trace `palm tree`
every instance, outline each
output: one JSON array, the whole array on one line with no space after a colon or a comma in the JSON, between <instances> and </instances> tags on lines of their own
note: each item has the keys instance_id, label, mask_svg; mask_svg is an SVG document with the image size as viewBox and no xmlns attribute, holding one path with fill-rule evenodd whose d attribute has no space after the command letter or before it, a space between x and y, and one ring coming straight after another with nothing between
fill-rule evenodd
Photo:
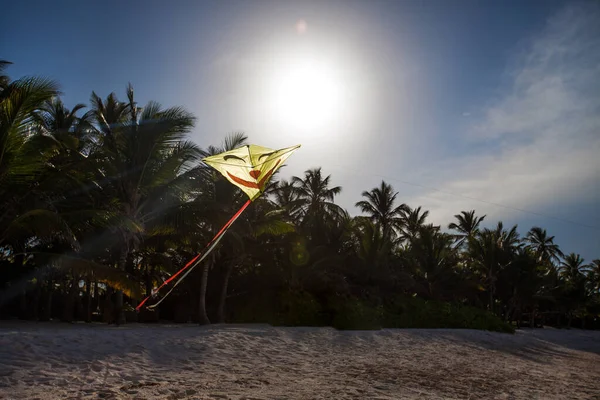
<instances>
[{"instance_id":1,"label":"palm tree","mask_svg":"<svg viewBox=\"0 0 600 400\"><path fill-rule=\"evenodd\" d=\"M35 114L35 120L38 126L43 129L44 133L53 133L70 132L72 133L80 121L77 112L85 108L85 104L80 103L76 105L70 110L66 107L60 98L55 97L50 100L45 102L41 108Z\"/></svg>"},{"instance_id":2,"label":"palm tree","mask_svg":"<svg viewBox=\"0 0 600 400\"><path fill-rule=\"evenodd\" d=\"M417 291L426 297L437 300L448 299L452 296L450 288L460 285L455 269L458 259L455 249L452 247L453 239L451 235L440 232L432 226L422 226L419 230L419 234L413 236L409 243L408 249L404 254L405 263L411 268L415 277L417 284Z\"/></svg>"},{"instance_id":3,"label":"palm tree","mask_svg":"<svg viewBox=\"0 0 600 400\"><path fill-rule=\"evenodd\" d=\"M125 102L119 102L115 93L110 93L104 101L93 91L90 100L94 122L100 133L106 136L108 140L113 140L112 134L113 128L120 124L127 122L129 112L132 105ZM130 84L127 91L129 95L133 96L133 89ZM135 110L130 110L136 115L140 110L134 105ZM115 146L116 142L111 144Z\"/></svg>"},{"instance_id":4,"label":"palm tree","mask_svg":"<svg viewBox=\"0 0 600 400\"><path fill-rule=\"evenodd\" d=\"M559 277L563 280L563 304L567 307L568 321L568 327L571 326L572 319L574 312L578 310L585 302L586 298L585 278L586 266L583 264L584 260L579 254L571 253L565 256L558 268Z\"/></svg>"},{"instance_id":5,"label":"palm tree","mask_svg":"<svg viewBox=\"0 0 600 400\"><path fill-rule=\"evenodd\" d=\"M0 201L2 205L0 215L0 242L9 243L15 256L17 268L21 265L27 250L30 263L41 267L35 272L38 282L43 282L51 269L62 272L56 276L72 276L69 281L79 282L76 277L79 273L91 274L115 286L128 289L128 277L105 270L101 265L75 254L81 247L80 238L106 217L93 210L86 210L89 199L81 188L86 179L94 180L86 174L86 158L79 153L81 143L76 137L83 127L76 113L82 106L77 106L72 110L67 110L57 98L58 88L55 82L39 78L24 78L7 84L0 94ZM71 284L70 293L74 295L75 284ZM53 286L48 285L49 297ZM135 290L127 290L132 294Z\"/></svg>"},{"instance_id":6,"label":"palm tree","mask_svg":"<svg viewBox=\"0 0 600 400\"><path fill-rule=\"evenodd\" d=\"M343 209L334 203L334 199L342 190L341 186L330 187L330 175L323 177L321 172L321 168L306 170L304 178L293 176L292 183L295 187L298 198L299 210L303 224L316 222L323 218L328 219L332 218L336 219L344 215Z\"/></svg>"},{"instance_id":7,"label":"palm tree","mask_svg":"<svg viewBox=\"0 0 600 400\"><path fill-rule=\"evenodd\" d=\"M355 204L362 212L367 213L372 221L377 224L379 228L386 237L390 235L394 226L398 226L402 220L402 215L409 211L407 204L402 204L396 207L394 203L398 193L393 190L392 186L382 181L379 188L374 188L370 191L364 191L361 195L367 199L360 201Z\"/></svg>"},{"instance_id":8,"label":"palm tree","mask_svg":"<svg viewBox=\"0 0 600 400\"><path fill-rule=\"evenodd\" d=\"M596 295L600 295L600 259L595 259L587 266L588 279L592 288L592 292Z\"/></svg>"},{"instance_id":9,"label":"palm tree","mask_svg":"<svg viewBox=\"0 0 600 400\"><path fill-rule=\"evenodd\" d=\"M525 238L526 246L527 248L532 250L539 262L547 263L551 263L555 261L559 261L563 255L558 245L554 243L554 236L548 236L546 230L539 227L532 227Z\"/></svg>"},{"instance_id":10,"label":"palm tree","mask_svg":"<svg viewBox=\"0 0 600 400\"><path fill-rule=\"evenodd\" d=\"M127 90L128 103L119 102L114 94L109 95L104 102L94 93L92 94L93 114L96 130L97 142L102 144L101 150L94 154L94 161L107 178L104 184L106 192L113 197L111 207L118 212L126 223L114 228L120 234L119 253L117 267L122 270L133 272L133 253L143 239L146 227L154 221L161 219L171 209L180 207L185 192L193 183L191 170L197 163L201 154L199 148L191 142L185 140L185 135L193 128L194 118L179 106L163 110L159 104L151 101L141 110L134 101L133 89L130 84ZM122 311L122 291L117 291L117 321L124 322Z\"/></svg>"},{"instance_id":11,"label":"palm tree","mask_svg":"<svg viewBox=\"0 0 600 400\"><path fill-rule=\"evenodd\" d=\"M34 201L35 194L33 189L46 167L46 162L51 155L45 138L32 134L32 117L36 111L42 108L45 102L58 94L58 86L54 81L36 77L24 78L8 83L0 93L0 245L14 235L14 229L24 232L41 234L56 226L56 217L39 206L40 201Z\"/></svg>"},{"instance_id":12,"label":"palm tree","mask_svg":"<svg viewBox=\"0 0 600 400\"><path fill-rule=\"evenodd\" d=\"M363 266L367 268L368 272L374 271L377 272L383 267L387 265L393 245L393 243L374 222L364 217L355 217L352 226L352 230L355 245L353 247L356 252L357 257L362 261Z\"/></svg>"},{"instance_id":13,"label":"palm tree","mask_svg":"<svg viewBox=\"0 0 600 400\"><path fill-rule=\"evenodd\" d=\"M464 242L471 238L478 232L479 226L486 216L479 217L475 216L475 209L470 211L461 211L461 213L453 216L457 219L457 223L453 222L449 224L448 229L454 230L458 232L455 236L457 241L456 245L459 249Z\"/></svg>"},{"instance_id":14,"label":"palm tree","mask_svg":"<svg viewBox=\"0 0 600 400\"><path fill-rule=\"evenodd\" d=\"M221 287L217 312L217 320L221 323L225 322L225 306L230 276L234 268L252 262L255 254L261 251L261 243L271 247L272 243L265 243L265 239L275 238L295 231L293 225L283 219L283 211L266 198L262 197L254 201L252 207L247 210L231 228L224 240L223 247L230 251L219 252L220 258L224 258L225 271Z\"/></svg>"},{"instance_id":15,"label":"palm tree","mask_svg":"<svg viewBox=\"0 0 600 400\"><path fill-rule=\"evenodd\" d=\"M586 268L583 264L584 260L579 254L571 253L566 255L561 263L558 268L559 273L562 278L566 281L574 284L582 279L584 275Z\"/></svg>"},{"instance_id":16,"label":"palm tree","mask_svg":"<svg viewBox=\"0 0 600 400\"><path fill-rule=\"evenodd\" d=\"M542 295L544 277L539 270L540 266L534 253L530 249L524 248L518 248L515 252L512 262L499 272L499 286L504 286L504 290L507 308L505 315L505 321L512 321L516 315L519 324L522 310L525 308L530 308L530 327L534 327L534 323L535 309L537 305L537 301Z\"/></svg>"},{"instance_id":17,"label":"palm tree","mask_svg":"<svg viewBox=\"0 0 600 400\"><path fill-rule=\"evenodd\" d=\"M521 246L519 235L517 231L518 227L519 226L515 225L509 230L505 230L501 221L497 225L494 233L498 241L498 246L510 255L512 251Z\"/></svg>"},{"instance_id":18,"label":"palm tree","mask_svg":"<svg viewBox=\"0 0 600 400\"><path fill-rule=\"evenodd\" d=\"M402 240L409 241L417 237L422 228L425 224L426 219L429 214L429 211L425 210L421 213L421 208L420 206L414 209L407 206L403 209L404 214L403 214L399 230L400 232L400 239ZM432 224L431 227L433 229L435 228Z\"/></svg>"},{"instance_id":19,"label":"palm tree","mask_svg":"<svg viewBox=\"0 0 600 400\"><path fill-rule=\"evenodd\" d=\"M493 313L496 288L496 282L501 271L512 263L517 250L520 246L519 237L516 224L507 232L500 221L495 229L484 229L468 240L468 246L467 255L473 263L475 268L479 270L487 287L489 299L488 304L489 310Z\"/></svg>"},{"instance_id":20,"label":"palm tree","mask_svg":"<svg viewBox=\"0 0 600 400\"><path fill-rule=\"evenodd\" d=\"M0 185L4 187L11 180L35 179L35 173L40 171L45 166L38 150L29 139L31 135L31 124L34 113L42 108L45 102L58 94L58 86L54 81L35 77L31 78L23 78L8 84L0 94Z\"/></svg>"},{"instance_id":21,"label":"palm tree","mask_svg":"<svg viewBox=\"0 0 600 400\"><path fill-rule=\"evenodd\" d=\"M291 182L284 180L279 181L275 181L274 184L275 185L271 193L273 196L273 201L280 208L285 210L287 215L291 221L295 221L297 222L300 209L299 198L296 188Z\"/></svg>"},{"instance_id":22,"label":"palm tree","mask_svg":"<svg viewBox=\"0 0 600 400\"><path fill-rule=\"evenodd\" d=\"M11 62L3 60L0 60L0 92L4 90L8 86L10 82L10 78L6 75L3 74L3 73L7 66L12 64Z\"/></svg>"}]
</instances>

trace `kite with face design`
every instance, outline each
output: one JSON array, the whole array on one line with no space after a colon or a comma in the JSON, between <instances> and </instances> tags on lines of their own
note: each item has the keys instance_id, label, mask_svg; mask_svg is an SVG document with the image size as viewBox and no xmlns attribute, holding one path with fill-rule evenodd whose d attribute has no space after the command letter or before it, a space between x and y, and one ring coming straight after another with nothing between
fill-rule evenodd
<instances>
[{"instance_id":1,"label":"kite with face design","mask_svg":"<svg viewBox=\"0 0 600 400\"><path fill-rule=\"evenodd\" d=\"M267 183L275 171L282 166L287 158L296 150L301 146L299 145L277 150L255 145L248 145L236 149L205 158L204 157L203 161L218 171L233 184L237 186L247 194L251 201L254 201L264 190Z\"/></svg>"},{"instance_id":2,"label":"kite with face design","mask_svg":"<svg viewBox=\"0 0 600 400\"><path fill-rule=\"evenodd\" d=\"M249 199L221 229L207 245L203 253L199 254L190 261L181 269L167 280L157 289L153 291L152 295L145 298L136 308L138 312L144 304L161 289L174 280L179 277L169 292L156 303L148 308L153 308L159 305L192 270L197 265L204 260L209 253L215 248L225 233L248 206L253 201L261 195L274 172L283 165L285 161L300 145L277 150L267 148L255 145L248 145L236 149L205 158L203 162L220 172L225 178L238 187L248 195ZM181 275L185 270L185 274Z\"/></svg>"}]
</instances>

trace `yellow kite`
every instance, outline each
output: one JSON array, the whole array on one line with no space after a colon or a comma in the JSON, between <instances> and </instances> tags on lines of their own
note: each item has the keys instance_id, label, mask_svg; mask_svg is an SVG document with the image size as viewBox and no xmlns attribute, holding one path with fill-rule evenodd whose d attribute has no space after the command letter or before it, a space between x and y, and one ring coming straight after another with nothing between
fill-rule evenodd
<instances>
[{"instance_id":1,"label":"yellow kite","mask_svg":"<svg viewBox=\"0 0 600 400\"><path fill-rule=\"evenodd\" d=\"M216 155L204 158L203 161L218 171L233 184L237 186L248 195L251 201L253 201L260 196L269 180L275 171L282 166L287 158L296 150L301 146L299 145L277 150L255 145L248 145Z\"/></svg>"},{"instance_id":2,"label":"yellow kite","mask_svg":"<svg viewBox=\"0 0 600 400\"><path fill-rule=\"evenodd\" d=\"M248 206L252 202L262 194L269 180L276 170L281 167L289 156L301 146L299 145L277 150L255 145L248 145L236 149L205 158L203 162L217 170L227 179L246 193L249 198L244 204L222 228L206 246L204 252L199 254L190 261L181 269L167 280L149 296L144 299L136 308L139 311L149 298L155 295L158 291L187 270L177 281L166 295L156 303L148 308L153 308L159 305L190 272L197 265L212 251L229 228Z\"/></svg>"}]
</instances>

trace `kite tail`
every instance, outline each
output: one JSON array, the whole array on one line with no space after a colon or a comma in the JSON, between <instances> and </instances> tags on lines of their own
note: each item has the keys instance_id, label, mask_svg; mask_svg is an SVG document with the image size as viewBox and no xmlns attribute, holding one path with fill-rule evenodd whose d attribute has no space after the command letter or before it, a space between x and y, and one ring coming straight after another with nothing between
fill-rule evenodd
<instances>
[{"instance_id":1,"label":"kite tail","mask_svg":"<svg viewBox=\"0 0 600 400\"><path fill-rule=\"evenodd\" d=\"M174 285L168 293L160 300L155 304L147 308L154 308L164 300L173 290L193 269L197 265L213 250L227 231L235 221L250 204L252 201L248 200L221 229L206 246L205 249L191 260L182 268L168 279L155 291L151 295L146 297L136 308L138 312L144 304L164 287L175 279L185 271L187 271Z\"/></svg>"}]
</instances>

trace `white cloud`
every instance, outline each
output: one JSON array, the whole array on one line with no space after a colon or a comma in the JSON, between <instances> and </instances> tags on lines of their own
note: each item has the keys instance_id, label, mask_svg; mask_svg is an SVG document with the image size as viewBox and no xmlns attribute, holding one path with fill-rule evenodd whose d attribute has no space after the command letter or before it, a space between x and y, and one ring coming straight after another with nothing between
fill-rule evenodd
<instances>
[{"instance_id":1,"label":"white cloud","mask_svg":"<svg viewBox=\"0 0 600 400\"><path fill-rule=\"evenodd\" d=\"M493 101L476 115L483 115L479 120L473 117L473 125L463 139L465 143L477 144L477 154L443 161L435 166L439 179L425 184L445 191L523 209L540 210L562 204L600 200L600 23L600 7L593 3L568 6L548 22L546 28L533 38L511 71L512 85L505 95ZM494 209L496 218L502 218L501 209L462 197L431 191L422 197L413 199L410 203L421 204L431 209L432 220L445 224L460 210L476 208L483 213L490 209ZM563 218L570 218L566 209ZM505 209L504 214L512 214Z\"/></svg>"}]
</instances>

